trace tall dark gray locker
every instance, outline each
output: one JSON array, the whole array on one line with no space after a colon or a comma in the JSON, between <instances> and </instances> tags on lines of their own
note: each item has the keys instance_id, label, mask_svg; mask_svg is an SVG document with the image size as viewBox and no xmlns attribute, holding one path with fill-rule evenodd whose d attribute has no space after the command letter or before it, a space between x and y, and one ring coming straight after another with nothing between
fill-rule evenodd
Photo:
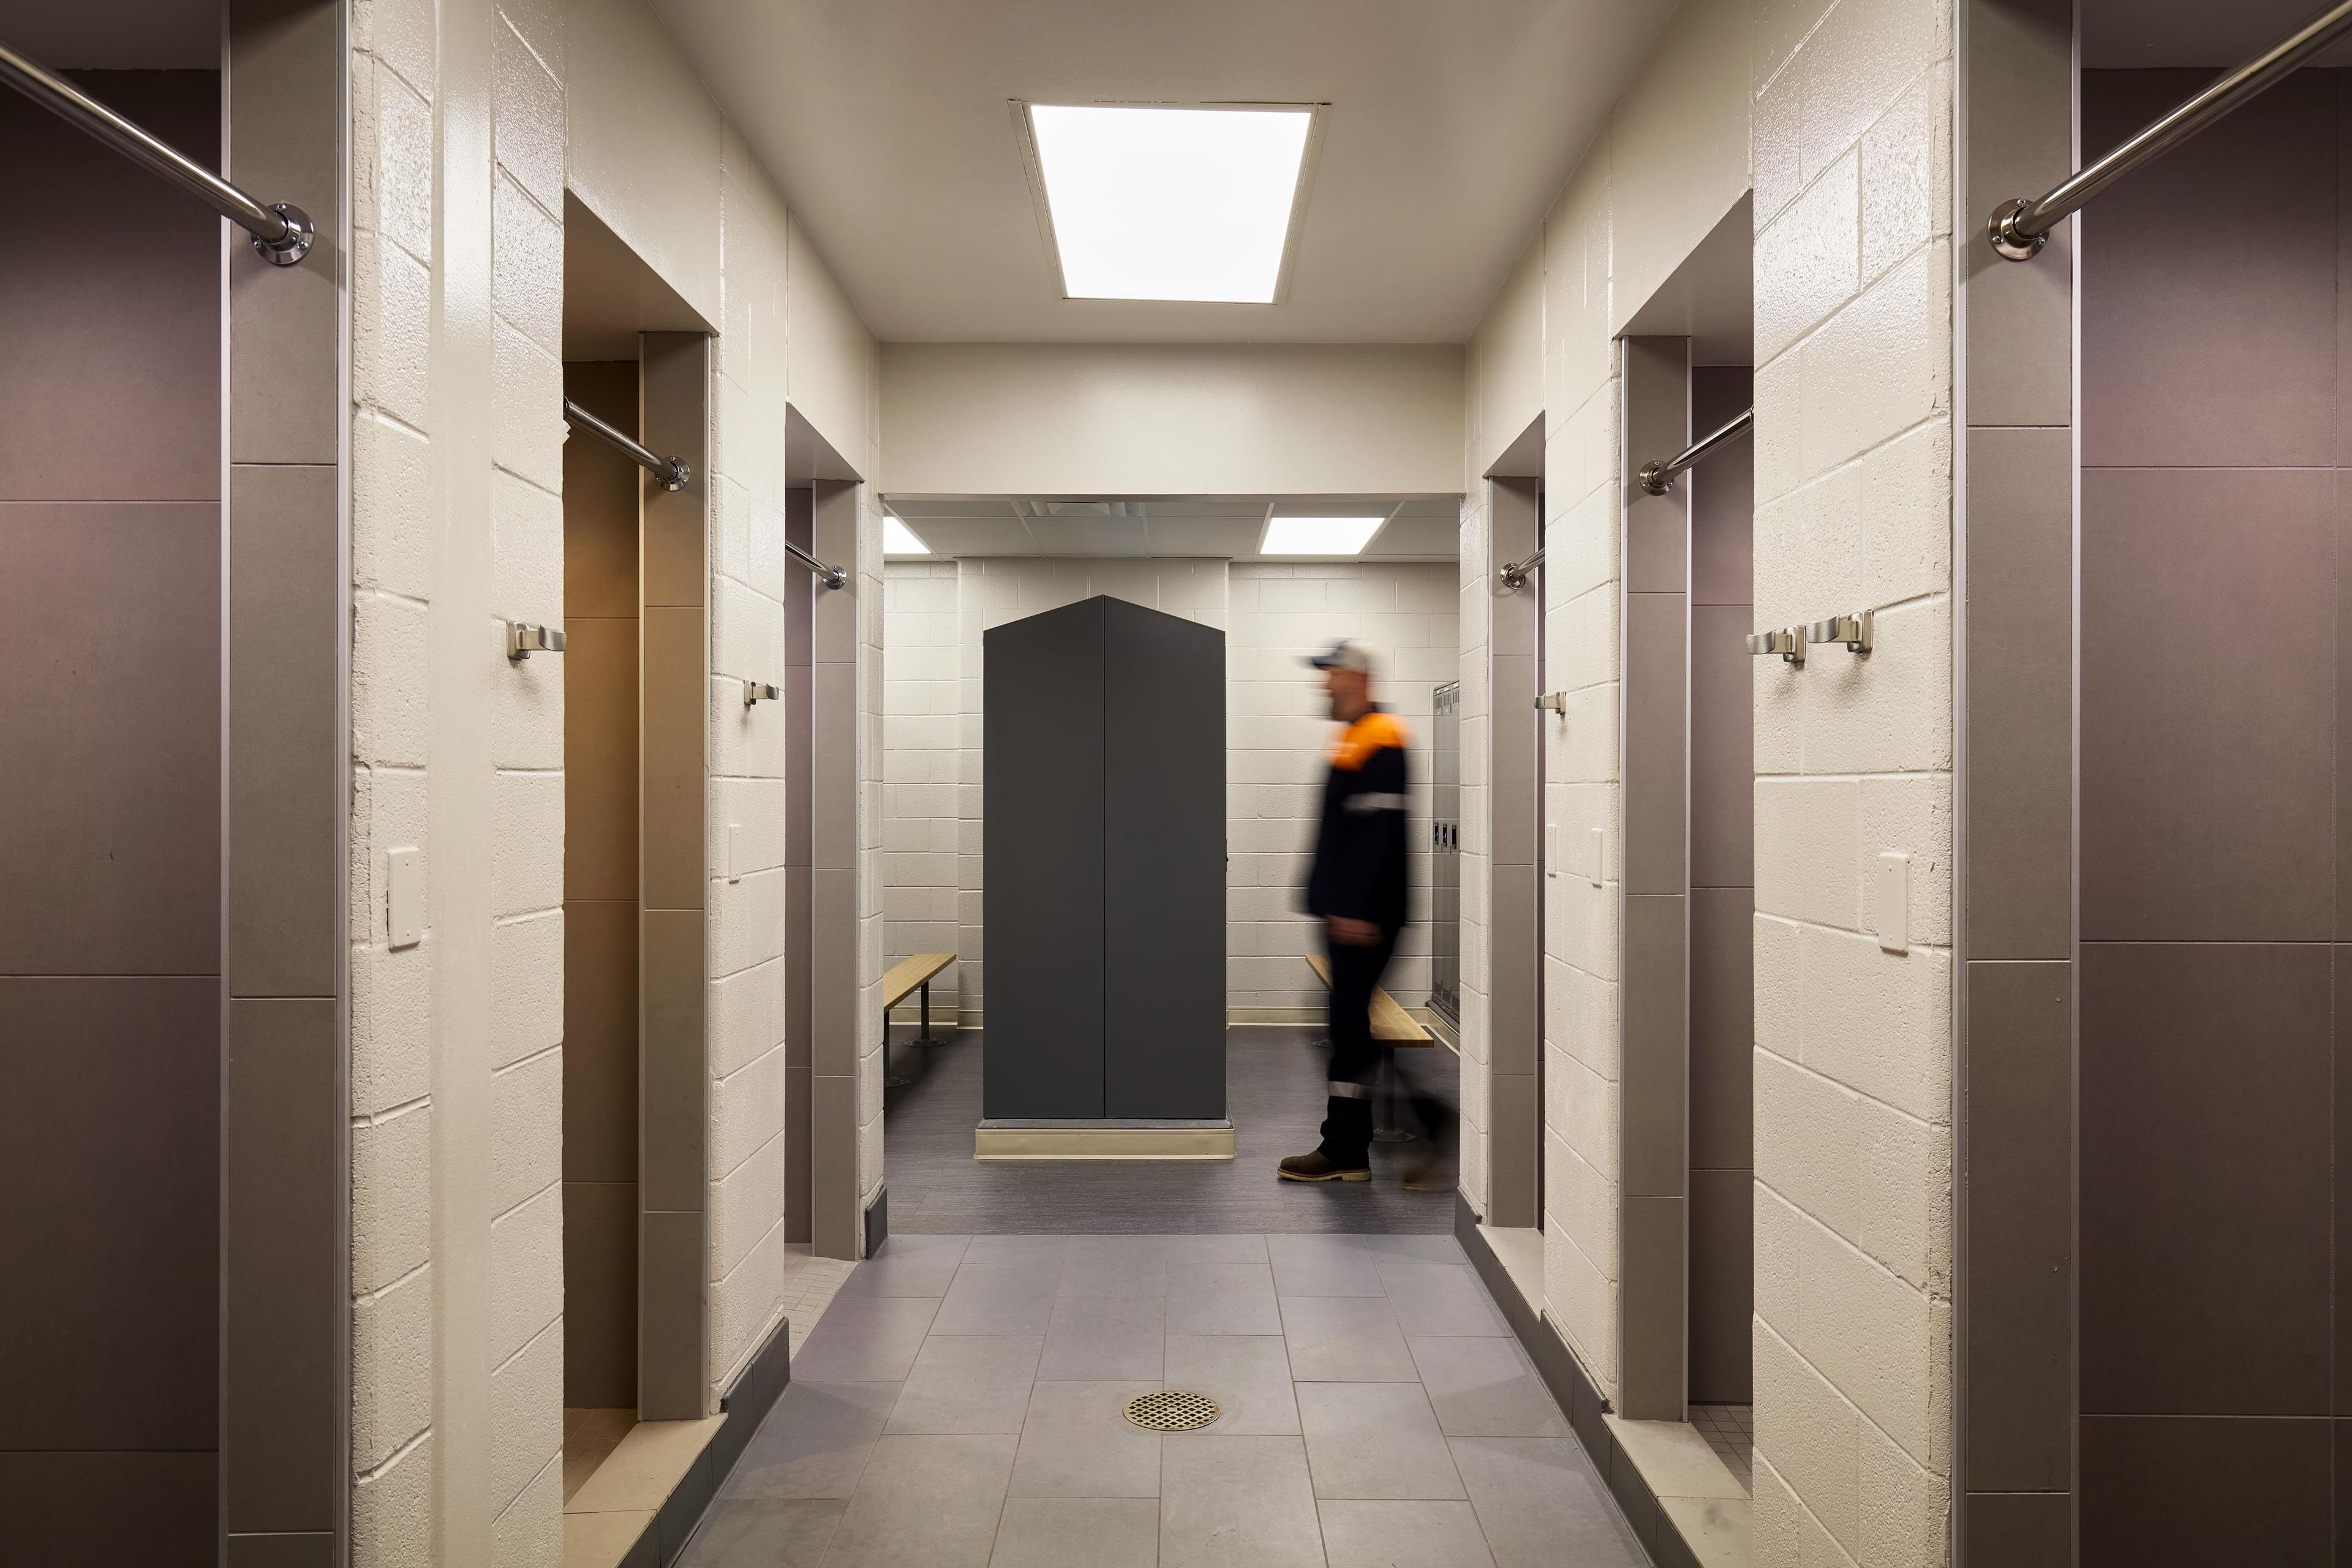
<instances>
[{"instance_id":1,"label":"tall dark gray locker","mask_svg":"<svg viewBox=\"0 0 2352 1568\"><path fill-rule=\"evenodd\" d=\"M1225 1117L1225 881L1224 648L1217 630L1114 598L1100 596L991 629L984 634L984 899L986 986L983 1116L986 1120L1220 1121Z\"/></svg>"}]
</instances>

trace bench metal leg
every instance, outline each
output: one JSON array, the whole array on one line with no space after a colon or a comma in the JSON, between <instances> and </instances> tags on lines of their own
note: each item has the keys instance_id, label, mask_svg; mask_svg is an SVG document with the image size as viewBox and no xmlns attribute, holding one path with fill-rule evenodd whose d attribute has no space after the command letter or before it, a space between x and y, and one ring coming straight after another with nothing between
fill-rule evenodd
<instances>
[{"instance_id":1,"label":"bench metal leg","mask_svg":"<svg viewBox=\"0 0 2352 1568\"><path fill-rule=\"evenodd\" d=\"M929 981L924 981L919 987L920 1007L920 1028L919 1036L912 1043L916 1047L930 1048L943 1047L950 1043L948 1039L932 1037L929 1005Z\"/></svg>"},{"instance_id":2,"label":"bench metal leg","mask_svg":"<svg viewBox=\"0 0 2352 1568\"><path fill-rule=\"evenodd\" d=\"M891 1071L889 1052L891 1028L889 1013L887 1007L884 1013L883 1047L886 1090L907 1088L911 1081L908 1077Z\"/></svg>"}]
</instances>

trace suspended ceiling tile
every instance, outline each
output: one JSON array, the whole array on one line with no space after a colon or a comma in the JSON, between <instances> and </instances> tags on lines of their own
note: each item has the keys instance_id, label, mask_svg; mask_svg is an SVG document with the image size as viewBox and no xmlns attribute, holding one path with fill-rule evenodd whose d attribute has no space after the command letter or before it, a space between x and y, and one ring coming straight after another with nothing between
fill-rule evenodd
<instances>
[{"instance_id":1,"label":"suspended ceiling tile","mask_svg":"<svg viewBox=\"0 0 2352 1568\"><path fill-rule=\"evenodd\" d=\"M969 518L908 520L911 530L940 556L982 555L1026 555L1039 553L1036 544L1024 525L1008 517L991 519Z\"/></svg>"},{"instance_id":2,"label":"suspended ceiling tile","mask_svg":"<svg viewBox=\"0 0 2352 1568\"><path fill-rule=\"evenodd\" d=\"M1031 517L1024 524L1039 553L1066 556L1143 556L1149 553L1146 524L1141 519L1087 516Z\"/></svg>"}]
</instances>

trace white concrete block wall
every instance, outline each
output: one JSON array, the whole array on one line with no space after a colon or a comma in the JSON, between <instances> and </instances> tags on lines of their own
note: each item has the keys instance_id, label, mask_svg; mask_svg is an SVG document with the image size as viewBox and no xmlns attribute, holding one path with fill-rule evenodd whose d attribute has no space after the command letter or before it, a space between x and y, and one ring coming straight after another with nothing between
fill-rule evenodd
<instances>
[{"instance_id":1,"label":"white concrete block wall","mask_svg":"<svg viewBox=\"0 0 2352 1568\"><path fill-rule=\"evenodd\" d=\"M1319 810L1319 784L1333 731L1318 677L1303 658L1342 635L1369 640L1383 658L1376 694L1406 722L1416 749L1411 826L1412 912L1384 986L1407 1006L1425 1004L1430 984L1428 913L1431 799L1428 754L1433 688L1455 678L1460 665L1456 572L1451 564L1285 563L1235 563L1228 580L1229 957L1229 1006L1238 1010L1321 1016L1325 994L1303 961L1321 947L1313 925L1299 911L1300 889Z\"/></svg>"},{"instance_id":2,"label":"white concrete block wall","mask_svg":"<svg viewBox=\"0 0 2352 1568\"><path fill-rule=\"evenodd\" d=\"M785 555L784 476L780 447L786 405L785 205L730 125L721 144L719 216L721 331L714 346L711 468L709 786L707 797L709 1005L707 1016L712 1123L709 1149L709 1410L781 1316L785 1108L785 704L742 704L742 682L784 683L784 593L803 588L805 577Z\"/></svg>"},{"instance_id":3,"label":"white concrete block wall","mask_svg":"<svg viewBox=\"0 0 2352 1568\"><path fill-rule=\"evenodd\" d=\"M490 1500L499 1563L552 1563L562 1554L561 1519L541 1504L561 1490L562 1347L562 1109L563 821L562 660L541 658L506 667L512 679L494 684L495 924L490 942L494 1125L499 1151L490 1201L492 1286ZM560 32L524 36L541 18L527 7L511 17L501 8L493 26L492 326L499 410L495 427L490 515L495 577L493 622L484 628L485 665L499 668L507 619L562 624L562 162L563 126Z\"/></svg>"},{"instance_id":4,"label":"white concrete block wall","mask_svg":"<svg viewBox=\"0 0 2352 1568\"><path fill-rule=\"evenodd\" d=\"M352 247L352 817L350 844L352 1291L353 1558L361 1563L429 1563L435 1531L433 1421L436 1348L430 1205L433 1122L431 1044L434 940L395 952L385 945L383 850L398 845L428 848L423 696L433 554L425 529L430 432L425 393L426 302L432 249L436 11L425 0L379 0L353 9L351 32Z\"/></svg>"},{"instance_id":5,"label":"white concrete block wall","mask_svg":"<svg viewBox=\"0 0 2352 1568\"><path fill-rule=\"evenodd\" d=\"M1755 1560L1760 1564L1933 1563L1948 1556L1951 1391L1951 364L1952 20L1948 0L1778 0L1754 9L1709 4L1669 30L1546 220L1540 312L1502 299L1480 334L1541 335L1546 425L1548 684L1570 698L1547 742L1545 811L1566 860L1547 881L1545 1310L1607 1393L1617 1379L1619 669L1621 578L1617 333L1731 198L1678 211L1682 192L1723 186L1720 82L1745 83L1756 226L1758 626L1874 607L1885 630L1867 665L1834 649L1799 672L1758 663L1757 1234ZM1465 1058L1484 1063L1484 804L1475 771L1487 702L1470 678L1483 652L1486 521L1474 497L1465 507ZM1871 871L1887 848L1913 855L1910 952L1880 951ZM1474 340L1466 447L1472 481L1525 420L1515 404L1481 426L1482 342ZM1463 1190L1484 1207L1484 1138L1476 1085L1466 1081ZM1641 202L1614 186L1620 167L1645 174Z\"/></svg>"},{"instance_id":6,"label":"white concrete block wall","mask_svg":"<svg viewBox=\"0 0 2352 1568\"><path fill-rule=\"evenodd\" d=\"M963 763L957 562L893 562L885 574L886 636L887 650L883 770L883 849L886 964L921 952L956 952L959 947L959 859L965 836L957 797ZM960 964L944 972L931 986L935 1022L953 1020L961 984ZM978 854L978 822L971 824L972 853Z\"/></svg>"},{"instance_id":7,"label":"white concrete block wall","mask_svg":"<svg viewBox=\"0 0 2352 1568\"><path fill-rule=\"evenodd\" d=\"M373 0L353 9L350 42L353 218L352 320L352 802L351 888L354 1563L425 1564L453 1539L494 1564L561 1562L562 661L504 659L503 619L562 623L561 289L567 137L563 8L520 0L490 14L485 69L463 79L467 102L442 101L437 10L424 0ZM791 265L823 283L814 250L791 251L782 200L730 128L709 171L719 256L688 258L720 281L712 417L711 787L710 1405L780 1316L782 1298L782 759L781 709L741 710L740 679L782 679L783 554L782 488ZM383 849L430 844L432 803L457 777L433 771L434 699L467 689L434 676L456 652L436 647L436 492L428 389L446 343L435 308L432 258L443 249L488 258L489 468L478 498L489 578L478 646L489 779L464 791L486 810L487 931L437 931L398 952L384 943ZM842 387L865 389L832 437L870 473L877 471L874 346L845 314L800 355L833 406ZM437 121L453 115L491 130L487 236L436 236ZM487 1101L471 1111L483 1148L436 1145L436 1054L457 1038L486 1041ZM477 1173L487 1248L464 1264L482 1318L460 1332L440 1320L436 1227L463 1219ZM872 687L862 745L877 772L866 816L879 834L880 561L877 519L857 551L869 616L859 662ZM446 1395L466 1405L446 1441L481 1458L457 1482L436 1470L436 1402ZM868 1193L879 1184L878 1082L861 1105ZM458 1340L486 1355L479 1385L440 1363ZM863 954L876 973L881 930L877 854ZM436 1016L446 994L487 997L480 1019ZM453 943L479 951L436 976ZM451 991L445 977L467 968L486 977ZM664 89L697 90L681 65Z\"/></svg>"},{"instance_id":8,"label":"white concrete block wall","mask_svg":"<svg viewBox=\"0 0 2352 1568\"><path fill-rule=\"evenodd\" d=\"M1482 480L1471 482L1463 502L1457 583L1460 699L1458 712L1460 847L1459 852L1459 1032L1462 1058L1458 1185L1475 1211L1483 1215L1490 1210L1489 1089L1491 1070L1489 927L1491 919L1490 726L1487 668L1493 623L1489 501ZM1467 445L1475 453L1478 421L1475 392L1465 419ZM1475 460L1465 465L1467 473L1478 472Z\"/></svg>"},{"instance_id":9,"label":"white concrete block wall","mask_svg":"<svg viewBox=\"0 0 2352 1568\"><path fill-rule=\"evenodd\" d=\"M1615 1395L1619 1373L1621 1281L1618 1217L1620 1200L1619 824L1622 564L1619 361L1609 329L1612 305L1612 159L1606 137L1589 154L1545 223L1546 437L1544 489L1546 565L1542 624L1549 686L1566 694L1567 710L1544 724L1545 823L1555 826L1561 863L1545 876L1543 1193L1546 1310L1607 1394Z\"/></svg>"},{"instance_id":10,"label":"white concrete block wall","mask_svg":"<svg viewBox=\"0 0 2352 1568\"><path fill-rule=\"evenodd\" d=\"M857 1019L859 1058L857 1165L860 1210L871 1206L884 1186L884 1125L887 1042L880 996L886 939L884 837L886 689L886 595L882 546L882 508L871 486L860 489L855 570L860 603L856 659L857 762L857 952L861 981ZM876 429L875 415L878 407L878 353L868 341L865 372L869 430ZM878 449L871 445L864 455L868 474L878 472Z\"/></svg>"},{"instance_id":11,"label":"white concrete block wall","mask_svg":"<svg viewBox=\"0 0 2352 1568\"><path fill-rule=\"evenodd\" d=\"M1948 0L1806 0L1788 29L1760 36L1754 63L1758 358L1756 613L1759 626L1875 608L1878 647L1866 663L1833 648L1800 670L1765 660L1756 669L1758 911L1755 1560L1761 1565L1933 1563L1946 1560L1952 1457L1952 606L1950 592L1953 34ZM1910 952L1881 950L1871 876L1881 850L1913 856Z\"/></svg>"}]
</instances>

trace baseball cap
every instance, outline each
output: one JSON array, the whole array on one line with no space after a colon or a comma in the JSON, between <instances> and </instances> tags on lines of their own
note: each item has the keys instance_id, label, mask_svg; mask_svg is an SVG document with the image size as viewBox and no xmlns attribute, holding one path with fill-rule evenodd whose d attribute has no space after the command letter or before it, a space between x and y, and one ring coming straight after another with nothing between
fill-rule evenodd
<instances>
[{"instance_id":1,"label":"baseball cap","mask_svg":"<svg viewBox=\"0 0 2352 1568\"><path fill-rule=\"evenodd\" d=\"M1342 637L1335 640L1327 650L1308 657L1307 662L1318 668L1340 668L1368 675L1373 672L1376 661L1372 648L1366 643L1354 639Z\"/></svg>"}]
</instances>

